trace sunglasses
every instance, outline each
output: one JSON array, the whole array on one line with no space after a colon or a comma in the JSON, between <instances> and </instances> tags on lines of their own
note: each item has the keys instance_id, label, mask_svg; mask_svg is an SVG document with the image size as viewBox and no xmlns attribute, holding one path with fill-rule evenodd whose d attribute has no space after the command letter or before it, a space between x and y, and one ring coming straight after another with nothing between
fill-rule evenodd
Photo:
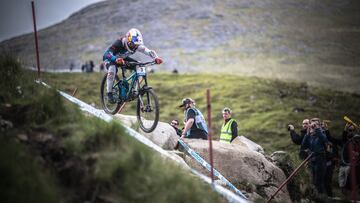
<instances>
[{"instance_id":1,"label":"sunglasses","mask_svg":"<svg viewBox=\"0 0 360 203\"><path fill-rule=\"evenodd\" d=\"M172 122L171 121L171 125L180 125L178 123Z\"/></svg>"}]
</instances>

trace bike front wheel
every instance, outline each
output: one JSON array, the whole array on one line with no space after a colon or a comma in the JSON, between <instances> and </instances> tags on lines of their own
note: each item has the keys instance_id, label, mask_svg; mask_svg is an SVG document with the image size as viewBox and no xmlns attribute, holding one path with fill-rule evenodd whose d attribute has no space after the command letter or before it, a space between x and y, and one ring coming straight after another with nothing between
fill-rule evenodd
<instances>
[{"instance_id":1,"label":"bike front wheel","mask_svg":"<svg viewBox=\"0 0 360 203\"><path fill-rule=\"evenodd\" d=\"M159 119L159 106L158 99L156 95L152 89L148 89L141 92L138 97L137 106L137 119L141 129L145 132L148 133L152 132L156 127L158 123Z\"/></svg>"},{"instance_id":2,"label":"bike front wheel","mask_svg":"<svg viewBox=\"0 0 360 203\"><path fill-rule=\"evenodd\" d=\"M118 101L116 103L112 103L108 101L106 88L107 78L107 74L105 74L101 83L100 94L100 98L102 106L104 111L109 114L113 114L113 115L117 113L121 106L121 103ZM114 85L112 89L113 94L116 99L118 100L119 97L119 89L117 85ZM119 80L118 76L116 74L115 79L113 84L117 84L117 83Z\"/></svg>"}]
</instances>

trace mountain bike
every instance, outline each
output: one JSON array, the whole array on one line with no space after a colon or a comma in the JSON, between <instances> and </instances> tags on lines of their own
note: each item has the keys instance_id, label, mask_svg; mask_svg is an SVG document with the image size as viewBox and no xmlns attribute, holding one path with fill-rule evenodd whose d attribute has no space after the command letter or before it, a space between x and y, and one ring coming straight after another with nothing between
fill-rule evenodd
<instances>
[{"instance_id":1,"label":"mountain bike","mask_svg":"<svg viewBox=\"0 0 360 203\"><path fill-rule=\"evenodd\" d=\"M116 73L114 83L112 89L113 94L116 99L116 103L111 103L108 101L106 87L107 78L107 74L104 75L101 84L101 90L100 88L101 96L101 101L103 109L106 113L112 114L116 114L119 110L119 108L121 112L123 106L128 102L135 100L137 100L137 107L136 112L137 116L137 120L142 130L147 133L152 132L156 127L158 123L159 117L159 104L158 99L154 91L151 86L148 86L147 75L146 67L156 64L155 61L143 63L137 62L126 62L126 66L118 66L118 69L121 69L122 75L122 79L120 79ZM130 76L126 77L125 74L125 69L133 70Z\"/></svg>"}]
</instances>

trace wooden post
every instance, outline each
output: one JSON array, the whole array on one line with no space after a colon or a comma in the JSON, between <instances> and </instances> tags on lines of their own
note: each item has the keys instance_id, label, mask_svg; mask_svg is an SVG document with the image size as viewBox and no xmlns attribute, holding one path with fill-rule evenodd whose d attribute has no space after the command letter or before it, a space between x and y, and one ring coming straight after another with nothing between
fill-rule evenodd
<instances>
[{"instance_id":1,"label":"wooden post","mask_svg":"<svg viewBox=\"0 0 360 203\"><path fill-rule=\"evenodd\" d=\"M73 92L72 94L73 98L77 92L78 88L76 87Z\"/></svg>"}]
</instances>

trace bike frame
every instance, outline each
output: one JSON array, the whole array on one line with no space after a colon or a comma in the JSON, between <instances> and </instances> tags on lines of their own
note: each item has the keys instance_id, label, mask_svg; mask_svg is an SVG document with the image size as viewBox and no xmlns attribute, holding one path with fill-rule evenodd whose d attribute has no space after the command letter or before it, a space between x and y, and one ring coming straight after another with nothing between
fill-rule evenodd
<instances>
[{"instance_id":1,"label":"bike frame","mask_svg":"<svg viewBox=\"0 0 360 203\"><path fill-rule=\"evenodd\" d=\"M119 67L121 69L122 73L122 80L128 82L129 86L129 89L126 95L125 101L126 100L130 97L130 95L133 91L135 89L135 85L137 85L137 87L136 91L137 91L141 90L140 85L144 79L145 84L144 82L143 88L144 86L146 87L148 83L147 82L147 74L145 70L145 75L139 76L136 70L137 67L143 67L145 68L147 66L152 65L155 63L153 62L149 62L147 63L135 65L135 70L133 71L132 72L130 76L126 77L125 74L125 68ZM118 81L118 82L113 85L115 86L119 85L120 81ZM141 81L139 81L139 79L141 76ZM121 95L121 92L119 92L119 95ZM121 89L118 90L121 91Z\"/></svg>"}]
</instances>

